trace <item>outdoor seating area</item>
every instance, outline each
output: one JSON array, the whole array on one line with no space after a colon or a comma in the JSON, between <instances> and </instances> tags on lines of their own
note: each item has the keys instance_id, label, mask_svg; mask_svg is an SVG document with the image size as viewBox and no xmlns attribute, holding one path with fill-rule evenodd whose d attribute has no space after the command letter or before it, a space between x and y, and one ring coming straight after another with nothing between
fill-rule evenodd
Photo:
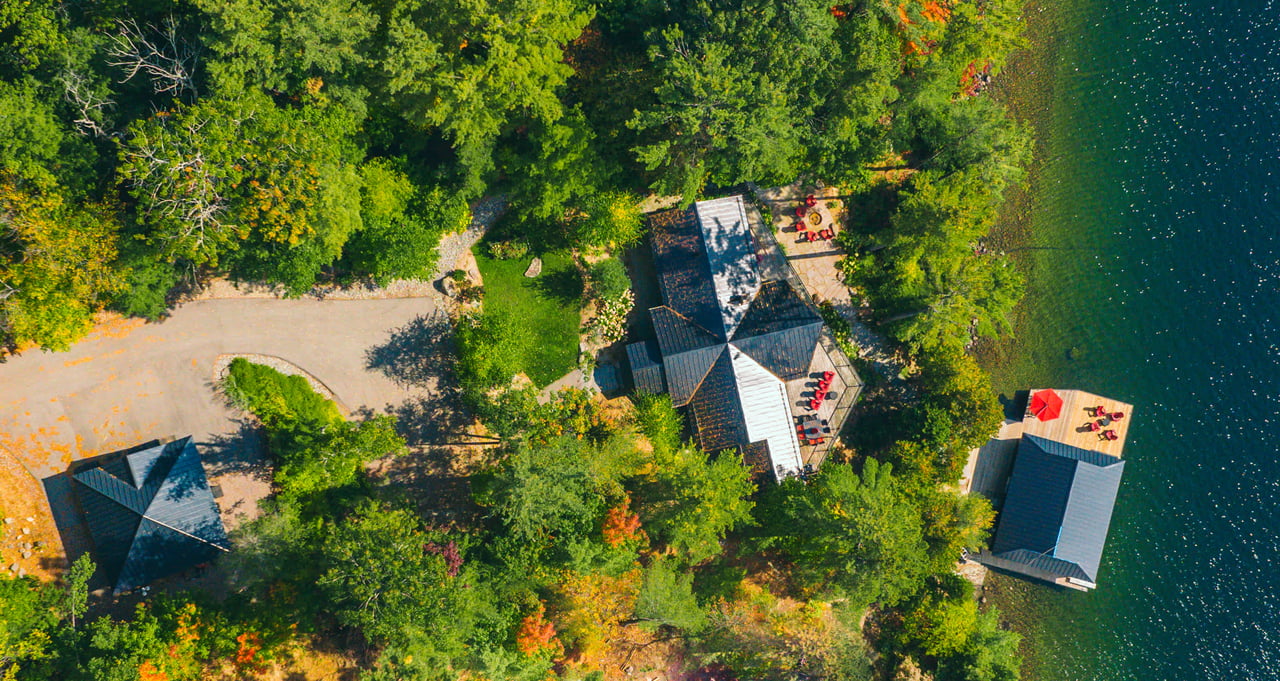
<instances>
[{"instance_id":1,"label":"outdoor seating area","mask_svg":"<svg viewBox=\"0 0 1280 681\"><path fill-rule=\"evenodd\" d=\"M824 444L826 438L832 435L828 420L806 415L807 416L795 416L797 435L802 445L819 445Z\"/></svg>"},{"instance_id":2,"label":"outdoor seating area","mask_svg":"<svg viewBox=\"0 0 1280 681\"><path fill-rule=\"evenodd\" d=\"M832 240L835 235L835 229L834 222L818 208L818 201L815 195L809 194L800 205L795 208L794 212L796 219L792 226L799 236L799 240L804 242L827 241Z\"/></svg>"},{"instance_id":3,"label":"outdoor seating area","mask_svg":"<svg viewBox=\"0 0 1280 681\"><path fill-rule=\"evenodd\" d=\"M811 411L817 411L831 392L830 388L835 375L834 371L827 370L823 372L821 376L814 386L813 395L808 402L808 406Z\"/></svg>"},{"instance_id":4,"label":"outdoor seating area","mask_svg":"<svg viewBox=\"0 0 1280 681\"><path fill-rule=\"evenodd\" d=\"M785 382L791 407L793 422L798 440L807 462L819 460L832 445L845 416L847 397L856 394L860 386L856 384L847 384L845 374L831 362L831 358L824 350L819 349L805 375Z\"/></svg>"},{"instance_id":5,"label":"outdoor seating area","mask_svg":"<svg viewBox=\"0 0 1280 681\"><path fill-rule=\"evenodd\" d=\"M1114 429L1106 428L1116 422L1122 420L1125 415L1123 411L1108 411L1104 405L1098 405L1087 410L1094 417L1085 424L1090 432L1097 433L1103 441L1113 441L1118 440L1119 436Z\"/></svg>"},{"instance_id":6,"label":"outdoor seating area","mask_svg":"<svg viewBox=\"0 0 1280 681\"><path fill-rule=\"evenodd\" d=\"M1024 421L1025 433L1044 437L1084 449L1097 451L1114 456L1120 456L1130 420L1127 416L1132 409L1131 405L1105 399L1083 391L1063 390L1038 390L1031 392Z\"/></svg>"}]
</instances>

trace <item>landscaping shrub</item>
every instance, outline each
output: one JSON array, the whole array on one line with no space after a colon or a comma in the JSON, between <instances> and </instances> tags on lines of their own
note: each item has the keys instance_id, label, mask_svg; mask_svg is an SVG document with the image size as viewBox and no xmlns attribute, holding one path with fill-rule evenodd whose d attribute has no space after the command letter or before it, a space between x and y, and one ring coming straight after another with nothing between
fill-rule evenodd
<instances>
[{"instance_id":1,"label":"landscaping shrub","mask_svg":"<svg viewBox=\"0 0 1280 681\"><path fill-rule=\"evenodd\" d=\"M231 363L222 384L223 390L235 404L257 416L268 427L275 428L295 422L318 426L343 421L336 404L315 392L304 377L286 375L267 366L250 362L243 358L236 358Z\"/></svg>"},{"instance_id":2,"label":"landscaping shrub","mask_svg":"<svg viewBox=\"0 0 1280 681\"><path fill-rule=\"evenodd\" d=\"M634 295L632 291L626 290L619 296L603 300L599 306L597 315L588 322L587 329L600 341L606 344L612 344L625 338L627 332L626 321L628 315L634 306Z\"/></svg>"},{"instance_id":3,"label":"landscaping shrub","mask_svg":"<svg viewBox=\"0 0 1280 681\"><path fill-rule=\"evenodd\" d=\"M524 258L529 252L529 248L528 244L520 240L512 240L488 242L488 251L491 257L500 260L508 260Z\"/></svg>"},{"instance_id":4,"label":"landscaping shrub","mask_svg":"<svg viewBox=\"0 0 1280 681\"><path fill-rule=\"evenodd\" d=\"M591 266L589 274L589 284L591 296L601 300L610 300L618 298L631 289L631 283L624 266L619 260L611 258L597 263Z\"/></svg>"}]
</instances>

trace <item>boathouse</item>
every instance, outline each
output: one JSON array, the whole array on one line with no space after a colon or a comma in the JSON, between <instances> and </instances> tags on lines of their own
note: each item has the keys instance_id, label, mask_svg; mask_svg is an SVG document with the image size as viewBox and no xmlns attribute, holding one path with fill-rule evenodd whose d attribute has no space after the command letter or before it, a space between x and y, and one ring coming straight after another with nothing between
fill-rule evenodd
<instances>
[{"instance_id":1,"label":"boathouse","mask_svg":"<svg viewBox=\"0 0 1280 681\"><path fill-rule=\"evenodd\" d=\"M1024 418L996 532L989 550L973 557L982 564L1070 588L1086 591L1096 588L1101 560L1125 464L1121 456L1133 406L1081 391L1033 390Z\"/></svg>"}]
</instances>

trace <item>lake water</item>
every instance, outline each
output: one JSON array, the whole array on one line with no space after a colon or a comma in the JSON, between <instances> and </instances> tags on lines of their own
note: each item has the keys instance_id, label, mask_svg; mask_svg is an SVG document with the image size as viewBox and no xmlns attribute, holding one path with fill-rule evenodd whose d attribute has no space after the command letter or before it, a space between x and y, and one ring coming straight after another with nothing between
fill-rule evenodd
<instances>
[{"instance_id":1,"label":"lake water","mask_svg":"<svg viewBox=\"0 0 1280 681\"><path fill-rule=\"evenodd\" d=\"M1274 3L1069 0L1037 8L1031 20L1038 56L1023 59L1010 94L1021 113L1040 121L1041 159L1024 203L1031 229L1020 256L1032 278L1016 327L1017 339L986 353L1002 393L1034 386L1077 387L1135 404L1126 469L1096 592L1061 592L1002 576L991 578L996 602L1027 637L1028 677L1034 681L1280 679L1280 446L1280 325L1274 322L1280 307L1280 12Z\"/></svg>"}]
</instances>

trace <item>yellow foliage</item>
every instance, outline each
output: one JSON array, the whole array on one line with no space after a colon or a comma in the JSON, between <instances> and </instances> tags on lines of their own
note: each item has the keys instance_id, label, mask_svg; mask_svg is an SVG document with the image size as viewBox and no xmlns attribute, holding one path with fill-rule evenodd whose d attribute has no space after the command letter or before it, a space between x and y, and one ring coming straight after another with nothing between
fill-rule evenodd
<instances>
[{"instance_id":1,"label":"yellow foliage","mask_svg":"<svg viewBox=\"0 0 1280 681\"><path fill-rule=\"evenodd\" d=\"M589 669L600 668L602 660L607 656L610 643L620 637L622 622L633 614L640 587L643 581L642 571L637 567L616 578L600 574L586 575L568 573L557 588L558 597L556 621L566 640L577 652L575 663Z\"/></svg>"},{"instance_id":2,"label":"yellow foliage","mask_svg":"<svg viewBox=\"0 0 1280 681\"><path fill-rule=\"evenodd\" d=\"M7 320L9 331L17 342L32 341L47 349L64 350L91 330L93 313L101 309L109 295L123 286L122 274L111 265L117 256L117 227L110 213L98 206L71 206L56 192L30 192L19 188L6 177L0 177L0 228L9 233L20 249L10 258L0 257L0 280L16 291L0 303L0 311Z\"/></svg>"}]
</instances>

